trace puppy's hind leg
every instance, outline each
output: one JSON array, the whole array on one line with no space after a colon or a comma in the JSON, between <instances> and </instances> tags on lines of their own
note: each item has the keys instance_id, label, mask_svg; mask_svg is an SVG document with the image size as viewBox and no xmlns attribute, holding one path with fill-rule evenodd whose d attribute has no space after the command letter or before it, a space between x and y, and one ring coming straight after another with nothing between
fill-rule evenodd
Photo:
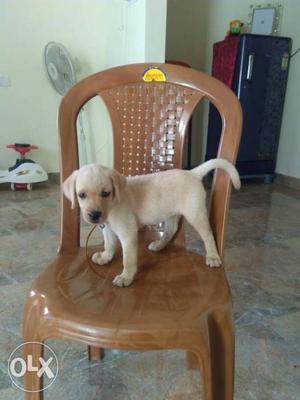
<instances>
[{"instance_id":1,"label":"puppy's hind leg","mask_svg":"<svg viewBox=\"0 0 300 400\"><path fill-rule=\"evenodd\" d=\"M178 229L178 224L180 217L181 216L173 216L169 218L164 222L164 231L162 237L158 240L154 241L149 244L148 249L156 252L161 250L167 246L167 245L171 240L177 231Z\"/></svg>"},{"instance_id":2,"label":"puppy's hind leg","mask_svg":"<svg viewBox=\"0 0 300 400\"><path fill-rule=\"evenodd\" d=\"M115 252L117 240L116 236L107 225L103 230L104 242L104 251L100 252L97 252L93 254L92 259L93 262L99 265L103 265L108 263L113 259Z\"/></svg>"},{"instance_id":3,"label":"puppy's hind leg","mask_svg":"<svg viewBox=\"0 0 300 400\"><path fill-rule=\"evenodd\" d=\"M206 264L212 267L219 267L222 262L217 250L216 245L211 228L208 217L207 212L205 207L201 210L198 209L184 216L187 220L194 228L199 234L204 242L206 251Z\"/></svg>"}]
</instances>

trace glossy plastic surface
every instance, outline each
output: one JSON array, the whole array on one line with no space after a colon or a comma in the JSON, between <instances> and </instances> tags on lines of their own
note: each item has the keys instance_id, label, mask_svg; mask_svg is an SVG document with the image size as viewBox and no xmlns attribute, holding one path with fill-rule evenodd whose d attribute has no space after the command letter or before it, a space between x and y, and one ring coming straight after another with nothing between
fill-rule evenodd
<instances>
[{"instance_id":1,"label":"glossy plastic surface","mask_svg":"<svg viewBox=\"0 0 300 400\"><path fill-rule=\"evenodd\" d=\"M25 307L23 330L24 341L44 341L51 337L61 337L79 341L88 344L90 359L103 358L103 348L136 349L162 349L177 348L187 350L188 367L199 367L202 374L205 400L233 400L234 344L231 297L224 269L208 269L202 256L187 251L184 246L182 227L171 245L159 253L151 253L146 246L156 232L151 230L140 232L139 271L132 285L127 288L112 287L112 277L121 271L122 261L120 250L111 264L99 268L99 277L95 275L86 262L85 251L79 247L79 209L73 210L62 196L61 240L59 253L54 260L34 282ZM137 64L116 68L96 74L76 84L63 98L60 109L59 120L61 151L61 181L65 180L78 165L78 156L76 138L76 118L81 107L91 98L98 94L104 99L113 123L115 167L127 175L132 173L132 162L135 166L135 174L180 166L182 159L182 144L190 116L198 101L205 96L212 101L220 111L224 124L219 156L235 162L240 136L242 118L239 103L231 91L218 81L192 69L164 64L157 65L165 71L167 78L165 83L144 83L141 79L144 69L157 64ZM215 174L212 192L210 216L219 251L223 255L225 229L230 193L230 179L221 171ZM27 372L25 376L26 389L39 389L43 382L33 373ZM37 345L24 351L32 353L35 362L41 353L41 348ZM27 399L42 399L42 392L26 393Z\"/></svg>"}]
</instances>

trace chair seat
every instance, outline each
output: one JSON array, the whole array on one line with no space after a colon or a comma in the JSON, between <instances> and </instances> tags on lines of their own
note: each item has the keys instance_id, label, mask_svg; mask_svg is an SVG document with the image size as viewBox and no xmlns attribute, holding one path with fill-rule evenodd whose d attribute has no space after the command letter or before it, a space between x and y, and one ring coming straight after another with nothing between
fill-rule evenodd
<instances>
[{"instance_id":1,"label":"chair seat","mask_svg":"<svg viewBox=\"0 0 300 400\"><path fill-rule=\"evenodd\" d=\"M101 343L102 347L131 348L151 347L151 341L154 348L163 347L173 347L172 342L181 333L198 334L202 323L202 318L215 309L219 309L230 303L230 294L223 268L210 268L206 266L204 257L171 243L167 248L157 253L150 252L142 240L139 251L139 270L131 286L126 288L113 287L112 282L115 275L122 272L122 258L120 249L111 263L104 266L96 266L99 274L95 274L86 260L85 249L81 248L76 254L59 255L33 283L31 294L38 297L43 304L43 317L44 331L49 328L49 336L54 336L53 327L57 327L64 336L90 343ZM89 248L90 255L100 248ZM160 338L165 342L159 346Z\"/></svg>"}]
</instances>

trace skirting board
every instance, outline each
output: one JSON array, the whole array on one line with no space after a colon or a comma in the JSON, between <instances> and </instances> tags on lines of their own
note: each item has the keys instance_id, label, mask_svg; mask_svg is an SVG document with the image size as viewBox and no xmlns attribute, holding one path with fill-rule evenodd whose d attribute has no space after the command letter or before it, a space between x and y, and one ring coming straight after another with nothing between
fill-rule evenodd
<instances>
[{"instance_id":1,"label":"skirting board","mask_svg":"<svg viewBox=\"0 0 300 400\"><path fill-rule=\"evenodd\" d=\"M281 174L276 173L275 182L275 183L295 190L300 191L300 179L298 178L288 176Z\"/></svg>"}]
</instances>

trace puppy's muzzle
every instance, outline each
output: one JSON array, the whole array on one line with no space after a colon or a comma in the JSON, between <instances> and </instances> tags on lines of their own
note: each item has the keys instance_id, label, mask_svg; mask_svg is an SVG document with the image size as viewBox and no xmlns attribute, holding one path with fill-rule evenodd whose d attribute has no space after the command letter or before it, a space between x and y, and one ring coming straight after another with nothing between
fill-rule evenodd
<instances>
[{"instance_id":1,"label":"puppy's muzzle","mask_svg":"<svg viewBox=\"0 0 300 400\"><path fill-rule=\"evenodd\" d=\"M102 214L101 212L93 210L89 214L88 212L88 216L90 220L92 223L96 223L100 221L99 220Z\"/></svg>"}]
</instances>

